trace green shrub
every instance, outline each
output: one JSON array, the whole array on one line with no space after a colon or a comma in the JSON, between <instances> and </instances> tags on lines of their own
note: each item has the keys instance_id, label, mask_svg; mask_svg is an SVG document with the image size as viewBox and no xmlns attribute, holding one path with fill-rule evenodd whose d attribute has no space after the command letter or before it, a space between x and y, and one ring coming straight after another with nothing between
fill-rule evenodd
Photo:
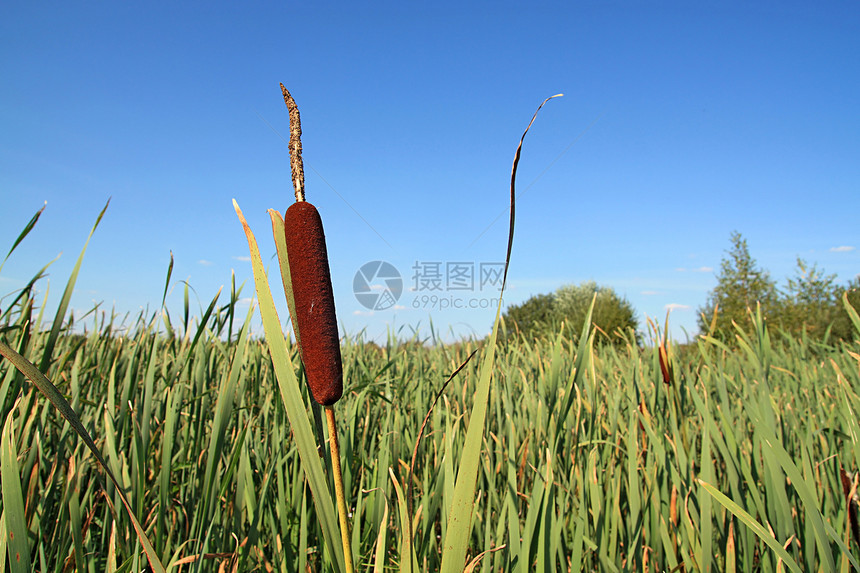
<instances>
[{"instance_id":1,"label":"green shrub","mask_svg":"<svg viewBox=\"0 0 860 573\"><path fill-rule=\"evenodd\" d=\"M611 288L599 285L593 281L586 281L577 285L564 285L553 293L535 295L519 305L511 305L504 314L509 335L519 333L528 338L536 338L549 335L554 337L563 327L567 336L574 340L578 338L582 330L582 326L593 300L592 324L597 328L596 341L600 343L624 343L630 330L636 331L638 325L634 309L630 303Z\"/></svg>"}]
</instances>

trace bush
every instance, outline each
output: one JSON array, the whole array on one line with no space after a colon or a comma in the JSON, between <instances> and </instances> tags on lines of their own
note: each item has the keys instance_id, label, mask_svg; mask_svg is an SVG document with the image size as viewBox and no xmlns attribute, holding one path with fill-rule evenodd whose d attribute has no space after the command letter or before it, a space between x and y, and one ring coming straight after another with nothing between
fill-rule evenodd
<instances>
[{"instance_id":1,"label":"bush","mask_svg":"<svg viewBox=\"0 0 860 573\"><path fill-rule=\"evenodd\" d=\"M555 326L555 313L554 306L556 297L552 294L540 294L532 297L519 305L512 305L505 311L504 318L509 333L519 331L530 336L535 336L540 332L546 332Z\"/></svg>"},{"instance_id":2,"label":"bush","mask_svg":"<svg viewBox=\"0 0 860 573\"><path fill-rule=\"evenodd\" d=\"M597 330L596 341L600 343L625 343L630 330L636 331L638 325L632 305L611 288L597 285L595 281L587 281L577 285L564 285L552 294L541 294L531 297L522 304L509 307L504 315L509 333L520 333L527 338L536 338L549 335L554 337L563 326L566 335L575 340L580 336L586 316L593 300L594 304L592 323Z\"/></svg>"}]
</instances>

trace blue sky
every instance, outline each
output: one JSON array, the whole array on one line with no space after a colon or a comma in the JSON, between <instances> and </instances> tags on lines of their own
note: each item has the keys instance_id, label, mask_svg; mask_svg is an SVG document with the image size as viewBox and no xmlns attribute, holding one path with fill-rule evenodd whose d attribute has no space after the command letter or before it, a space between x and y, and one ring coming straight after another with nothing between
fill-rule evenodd
<instances>
[{"instance_id":1,"label":"blue sky","mask_svg":"<svg viewBox=\"0 0 860 573\"><path fill-rule=\"evenodd\" d=\"M633 302L640 319L663 316L671 305L673 334L695 333L696 309L705 302L734 229L746 236L753 256L781 282L793 273L798 255L847 281L860 271L858 208L860 204L860 66L859 6L856 2L704 3L659 2L483 3L148 3L92 3L80 4L6 3L0 9L0 244L3 256L29 217L48 201L42 220L1 271L0 295L16 289L52 258L49 307L54 307L96 215L110 196L110 206L90 245L72 303L78 314L99 301L124 313L159 307L170 251L176 259L169 308L177 314L187 279L205 305L234 272L246 298L253 293L247 245L230 200L235 197L256 233L266 259L274 253L267 208L284 211L292 201L287 144L288 118L277 83L289 87L302 111L308 199L320 209L326 230L338 313L345 331L382 341L390 328L429 333L430 321L445 338L488 332L494 312L485 302L492 289L452 290L444 273L439 291L417 286L414 268L469 268L504 260L507 232L508 180L516 143L536 107L547 95L566 94L546 104L526 140L520 165L516 231L506 305L586 279L610 286ZM404 290L394 307L370 312L353 296L354 276L363 264L386 260L402 274ZM465 308L439 310L442 299Z\"/></svg>"}]
</instances>

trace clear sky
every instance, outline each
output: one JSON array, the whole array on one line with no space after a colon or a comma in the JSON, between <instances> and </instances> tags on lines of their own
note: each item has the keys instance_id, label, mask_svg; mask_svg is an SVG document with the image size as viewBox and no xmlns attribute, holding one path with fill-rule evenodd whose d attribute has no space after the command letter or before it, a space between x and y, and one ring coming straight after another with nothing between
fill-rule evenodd
<instances>
[{"instance_id":1,"label":"clear sky","mask_svg":"<svg viewBox=\"0 0 860 573\"><path fill-rule=\"evenodd\" d=\"M274 251L267 208L284 211L292 201L288 149L288 119L278 82L290 88L302 112L308 199L318 207L325 224L339 318L347 332L383 341L389 328L429 332L430 321L445 338L487 334L495 312L487 307L493 285L480 289L480 270L505 259L509 172L517 142L536 107L547 95L566 94L546 104L526 140L520 166L516 232L505 304L589 279L612 287L632 301L640 317L663 317L670 306L675 336L696 332L696 310L705 302L734 229L746 236L752 255L782 283L800 256L847 281L860 271L860 64L860 5L856 2L598 2L548 3L481 2L79 3L8 2L0 6L0 258L27 221L47 201L44 216L1 273L0 296L22 286L41 266L63 252L50 269L50 307L54 308L94 219L110 196L111 204L89 247L72 304L78 314L99 301L124 313L158 309L171 250L176 260L169 309L177 314L187 279L204 307L234 272L246 298L254 294L247 245L230 200L237 198L268 261ZM370 261L388 261L403 277L403 291L394 306L371 312L353 295L356 271ZM370 276L371 295L385 282ZM272 282L277 301L284 299L278 280Z\"/></svg>"}]
</instances>

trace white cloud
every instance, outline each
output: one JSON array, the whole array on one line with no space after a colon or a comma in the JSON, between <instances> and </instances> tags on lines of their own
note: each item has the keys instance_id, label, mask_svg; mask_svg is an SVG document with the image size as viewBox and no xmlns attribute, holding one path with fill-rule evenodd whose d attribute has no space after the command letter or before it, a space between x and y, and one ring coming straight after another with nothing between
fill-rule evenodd
<instances>
[{"instance_id":1,"label":"white cloud","mask_svg":"<svg viewBox=\"0 0 860 573\"><path fill-rule=\"evenodd\" d=\"M408 307L401 305L395 305L393 308L396 310L408 310Z\"/></svg>"},{"instance_id":2,"label":"white cloud","mask_svg":"<svg viewBox=\"0 0 860 573\"><path fill-rule=\"evenodd\" d=\"M250 256L234 256L233 259L240 261L247 262L251 261L251 260Z\"/></svg>"},{"instance_id":3,"label":"white cloud","mask_svg":"<svg viewBox=\"0 0 860 573\"><path fill-rule=\"evenodd\" d=\"M651 296L660 294L659 291L651 290L641 291L641 295L646 296Z\"/></svg>"},{"instance_id":4,"label":"white cloud","mask_svg":"<svg viewBox=\"0 0 860 573\"><path fill-rule=\"evenodd\" d=\"M692 270L694 271L692 272L699 272L706 273L713 272L715 268L707 266L703 266Z\"/></svg>"},{"instance_id":5,"label":"white cloud","mask_svg":"<svg viewBox=\"0 0 860 573\"><path fill-rule=\"evenodd\" d=\"M834 252L838 253L845 252L850 252L855 250L855 246L840 246L836 247L833 247L829 249L830 252Z\"/></svg>"},{"instance_id":6,"label":"white cloud","mask_svg":"<svg viewBox=\"0 0 860 573\"><path fill-rule=\"evenodd\" d=\"M679 267L674 270L677 272L686 272L687 270L687 269L683 267Z\"/></svg>"},{"instance_id":7,"label":"white cloud","mask_svg":"<svg viewBox=\"0 0 860 573\"><path fill-rule=\"evenodd\" d=\"M210 266L213 264L212 262L207 260L202 259L198 261L198 265L199 264L203 266Z\"/></svg>"},{"instance_id":8,"label":"white cloud","mask_svg":"<svg viewBox=\"0 0 860 573\"><path fill-rule=\"evenodd\" d=\"M382 284L371 284L370 287L371 290L384 290L387 288L386 285Z\"/></svg>"},{"instance_id":9,"label":"white cloud","mask_svg":"<svg viewBox=\"0 0 860 573\"><path fill-rule=\"evenodd\" d=\"M354 312L353 310L353 315L360 316L372 316L374 315L374 311L370 310L365 311L361 310L355 310Z\"/></svg>"},{"instance_id":10,"label":"white cloud","mask_svg":"<svg viewBox=\"0 0 860 573\"><path fill-rule=\"evenodd\" d=\"M690 310L692 306L676 303L670 303L666 305L665 304L664 309L668 311L683 311Z\"/></svg>"}]
</instances>

